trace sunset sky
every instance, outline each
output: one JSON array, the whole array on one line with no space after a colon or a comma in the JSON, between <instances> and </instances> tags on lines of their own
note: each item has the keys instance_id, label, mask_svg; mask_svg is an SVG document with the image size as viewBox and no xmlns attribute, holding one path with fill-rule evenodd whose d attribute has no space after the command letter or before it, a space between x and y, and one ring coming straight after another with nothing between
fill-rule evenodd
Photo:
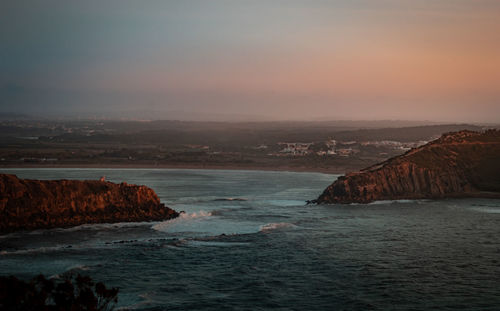
<instances>
[{"instance_id":1,"label":"sunset sky","mask_svg":"<svg viewBox=\"0 0 500 311\"><path fill-rule=\"evenodd\" d=\"M260 0L98 1L25 1L13 0L0 3L0 111L56 116L76 116L244 120L285 120L388 119L481 122L500 122L500 0L332 0L328 1Z\"/></svg>"}]
</instances>

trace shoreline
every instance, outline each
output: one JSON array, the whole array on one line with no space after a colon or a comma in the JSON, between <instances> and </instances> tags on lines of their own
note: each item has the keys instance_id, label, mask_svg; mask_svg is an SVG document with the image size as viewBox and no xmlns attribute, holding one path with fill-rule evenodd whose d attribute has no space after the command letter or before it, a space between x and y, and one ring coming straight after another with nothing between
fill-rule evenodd
<instances>
[{"instance_id":1,"label":"shoreline","mask_svg":"<svg viewBox=\"0 0 500 311\"><path fill-rule=\"evenodd\" d=\"M151 164L140 164L136 165L118 164L49 164L47 165L27 164L21 165L0 165L0 169L12 169L35 168L84 168L107 169L189 169L212 170L237 170L260 171L292 172L313 173L320 173L338 175L343 175L347 173L345 169L337 168L323 168L305 167L283 166L270 167L268 166L256 166L234 165L205 165L183 164L161 164L157 165Z\"/></svg>"}]
</instances>

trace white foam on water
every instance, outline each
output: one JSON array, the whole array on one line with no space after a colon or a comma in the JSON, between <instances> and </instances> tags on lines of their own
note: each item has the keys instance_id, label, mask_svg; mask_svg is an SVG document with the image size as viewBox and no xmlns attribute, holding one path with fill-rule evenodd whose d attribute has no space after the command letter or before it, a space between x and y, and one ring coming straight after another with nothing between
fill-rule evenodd
<instances>
[{"instance_id":1,"label":"white foam on water","mask_svg":"<svg viewBox=\"0 0 500 311\"><path fill-rule=\"evenodd\" d=\"M402 199L400 200L395 200L396 203L406 203L404 204L413 203L419 203L419 200L407 199Z\"/></svg>"},{"instance_id":2,"label":"white foam on water","mask_svg":"<svg viewBox=\"0 0 500 311\"><path fill-rule=\"evenodd\" d=\"M406 204L411 203L417 203L420 201L418 200L405 199L402 199L398 200L380 200L368 203L368 205L380 205L398 203Z\"/></svg>"},{"instance_id":3,"label":"white foam on water","mask_svg":"<svg viewBox=\"0 0 500 311\"><path fill-rule=\"evenodd\" d=\"M260 223L251 220L229 219L214 212L198 211L191 213L182 213L179 217L156 224L151 227L154 230L166 233L187 236L185 237L214 236L221 235L257 233L259 230Z\"/></svg>"},{"instance_id":4,"label":"white foam on water","mask_svg":"<svg viewBox=\"0 0 500 311\"><path fill-rule=\"evenodd\" d=\"M212 212L201 211L190 213L182 213L176 218L168 220L158 223L154 224L151 228L158 231L165 232L171 232L174 227L178 227L191 221L197 219L204 219L212 216Z\"/></svg>"},{"instance_id":5,"label":"white foam on water","mask_svg":"<svg viewBox=\"0 0 500 311\"><path fill-rule=\"evenodd\" d=\"M106 223L88 224L84 224L72 227L66 228L39 229L31 231L24 232L18 233L20 232L11 233L6 235L0 236L0 239L4 238L17 236L21 234L36 235L41 235L46 233L50 231L55 232L59 232L63 233L72 232L93 230L93 231L109 229L132 228L143 226L149 226L153 223L158 223L156 222L119 222L117 223Z\"/></svg>"},{"instance_id":6,"label":"white foam on water","mask_svg":"<svg viewBox=\"0 0 500 311\"><path fill-rule=\"evenodd\" d=\"M487 206L483 207L475 207L470 209L477 212L492 214L500 214L500 207L492 206L486 207Z\"/></svg>"},{"instance_id":7,"label":"white foam on water","mask_svg":"<svg viewBox=\"0 0 500 311\"><path fill-rule=\"evenodd\" d=\"M217 198L212 201L247 201L247 199L238 197L228 197L226 198Z\"/></svg>"},{"instance_id":8,"label":"white foam on water","mask_svg":"<svg viewBox=\"0 0 500 311\"><path fill-rule=\"evenodd\" d=\"M266 232L278 229L289 228L295 228L296 226L296 225L289 223L281 222L283 223L271 223L260 226L260 232Z\"/></svg>"},{"instance_id":9,"label":"white foam on water","mask_svg":"<svg viewBox=\"0 0 500 311\"><path fill-rule=\"evenodd\" d=\"M190 214L184 213L183 213L179 216L182 218L190 218L207 217L212 216L212 213L210 212L201 211L197 212L194 212Z\"/></svg>"},{"instance_id":10,"label":"white foam on water","mask_svg":"<svg viewBox=\"0 0 500 311\"><path fill-rule=\"evenodd\" d=\"M89 266L84 265L80 264L81 265L75 265L71 266L64 271L64 272L56 274L50 276L49 279L58 279L69 273L71 273L79 271L87 271L91 269Z\"/></svg>"},{"instance_id":11,"label":"white foam on water","mask_svg":"<svg viewBox=\"0 0 500 311\"><path fill-rule=\"evenodd\" d=\"M66 251L88 249L96 249L113 248L124 243L120 243L123 240L116 241L111 241L103 243L102 241L96 241L87 242L83 243L67 244L62 245L46 246L35 247L24 249L0 250L0 256L17 255L25 255L43 253L48 253L62 251ZM137 239L131 240L124 240L123 241L128 243L133 242L140 242L148 240L145 238L141 240Z\"/></svg>"},{"instance_id":12,"label":"white foam on water","mask_svg":"<svg viewBox=\"0 0 500 311\"><path fill-rule=\"evenodd\" d=\"M54 230L62 231L66 232L70 232L82 230L95 230L110 229L127 228L131 228L141 226L146 226L151 225L151 222L120 222L116 223L111 223L89 224L85 224L69 228L57 229L51 229Z\"/></svg>"}]
</instances>

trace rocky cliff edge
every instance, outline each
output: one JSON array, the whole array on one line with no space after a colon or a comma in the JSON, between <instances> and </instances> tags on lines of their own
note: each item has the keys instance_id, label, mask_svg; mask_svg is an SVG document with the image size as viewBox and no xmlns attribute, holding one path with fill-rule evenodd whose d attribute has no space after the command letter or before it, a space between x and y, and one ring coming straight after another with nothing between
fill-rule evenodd
<instances>
[{"instance_id":1,"label":"rocky cliff edge","mask_svg":"<svg viewBox=\"0 0 500 311\"><path fill-rule=\"evenodd\" d=\"M119 184L103 181L51 180L36 180L20 179L14 175L0 174L0 232L6 232L44 228L69 227L89 223L104 223L150 221L159 221L177 217L178 213L162 204L154 191L146 186L131 185L124 183Z\"/></svg>"},{"instance_id":2,"label":"rocky cliff edge","mask_svg":"<svg viewBox=\"0 0 500 311\"><path fill-rule=\"evenodd\" d=\"M411 150L406 153L355 173L351 173L340 177L322 193L316 201L318 203L367 203L378 200L419 199L435 199L451 197L500 197L500 130L489 130L484 132L463 131L444 134L438 139L423 146Z\"/></svg>"}]
</instances>

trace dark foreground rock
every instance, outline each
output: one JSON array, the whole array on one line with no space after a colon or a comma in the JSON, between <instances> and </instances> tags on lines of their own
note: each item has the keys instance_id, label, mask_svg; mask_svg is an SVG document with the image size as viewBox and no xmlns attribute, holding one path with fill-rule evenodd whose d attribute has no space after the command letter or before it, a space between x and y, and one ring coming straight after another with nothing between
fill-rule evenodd
<instances>
[{"instance_id":1,"label":"dark foreground rock","mask_svg":"<svg viewBox=\"0 0 500 311\"><path fill-rule=\"evenodd\" d=\"M315 203L367 203L377 200L420 199L435 199L453 197L500 197L500 131L494 130L482 132L463 131L445 134L440 138L423 146L411 150L404 154L358 172L341 176L320 195Z\"/></svg>"},{"instance_id":2,"label":"dark foreground rock","mask_svg":"<svg viewBox=\"0 0 500 311\"><path fill-rule=\"evenodd\" d=\"M64 275L61 280L54 278L47 279L44 275L40 275L29 281L24 281L13 276L0 276L0 309L5 311L30 310L43 310L47 311L68 310L112 310L118 299L119 288L108 288L101 282L95 283L89 276L73 275Z\"/></svg>"},{"instance_id":3,"label":"dark foreground rock","mask_svg":"<svg viewBox=\"0 0 500 311\"><path fill-rule=\"evenodd\" d=\"M67 227L90 223L108 223L119 222L156 221L169 219L177 217L178 213L162 204L154 191L146 186L129 185L125 183L118 184L102 181L48 180L36 180L20 179L14 175L0 174L0 232L6 232L44 228Z\"/></svg>"}]
</instances>

